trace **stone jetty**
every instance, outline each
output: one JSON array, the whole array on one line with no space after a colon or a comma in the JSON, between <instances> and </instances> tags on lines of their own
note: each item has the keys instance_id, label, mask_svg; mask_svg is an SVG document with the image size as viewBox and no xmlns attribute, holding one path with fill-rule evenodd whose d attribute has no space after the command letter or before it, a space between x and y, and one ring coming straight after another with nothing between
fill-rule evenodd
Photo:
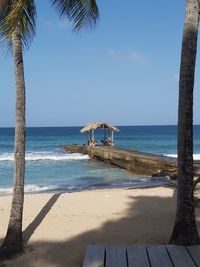
<instances>
[{"instance_id":1,"label":"stone jetty","mask_svg":"<svg viewBox=\"0 0 200 267\"><path fill-rule=\"evenodd\" d=\"M177 159L161 155L157 155L153 154L136 151L130 150L125 150L113 147L105 146L98 146L76 145L67 145L62 149L66 152L73 153L77 153L88 154L91 158L103 161L107 163L110 163L122 168L132 171L137 174L155 176L167 176L173 179L176 179L177 173ZM195 161L194 168L194 175L200 175L200 163Z\"/></svg>"}]
</instances>

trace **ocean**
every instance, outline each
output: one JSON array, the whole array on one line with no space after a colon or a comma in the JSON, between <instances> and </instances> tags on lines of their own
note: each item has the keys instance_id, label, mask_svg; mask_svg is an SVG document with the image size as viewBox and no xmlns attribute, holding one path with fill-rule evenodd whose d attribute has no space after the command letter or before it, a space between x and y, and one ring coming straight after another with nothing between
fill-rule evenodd
<instances>
[{"instance_id":1,"label":"ocean","mask_svg":"<svg viewBox=\"0 0 200 267\"><path fill-rule=\"evenodd\" d=\"M162 178L155 179L145 176L139 176L133 173L106 163L91 160L87 155L77 154L67 154L62 152L62 147L66 144L82 144L86 142L86 136L80 133L80 127L34 127L27 129L26 162L25 185L25 192L33 193L44 192L70 192L91 189L123 187L132 187L155 186L165 183L166 179ZM176 136L177 130L176 126L120 126L120 132L115 133L115 146L121 148L171 156L176 157L177 152L176 143ZM14 148L14 128L0 128L0 195L12 193L13 170L14 156L13 152ZM194 126L194 159L200 159L200 126ZM98 141L102 139L102 132L98 131L95 136Z\"/></svg>"}]
</instances>

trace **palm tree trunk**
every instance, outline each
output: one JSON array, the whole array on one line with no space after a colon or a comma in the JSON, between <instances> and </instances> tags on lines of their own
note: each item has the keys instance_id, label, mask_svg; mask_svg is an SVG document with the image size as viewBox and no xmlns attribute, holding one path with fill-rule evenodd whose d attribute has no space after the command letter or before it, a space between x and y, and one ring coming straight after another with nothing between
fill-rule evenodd
<instances>
[{"instance_id":1,"label":"palm tree trunk","mask_svg":"<svg viewBox=\"0 0 200 267\"><path fill-rule=\"evenodd\" d=\"M14 177L14 186L12 203L9 223L7 232L1 251L0 255L3 255L7 257L12 256L12 255L23 251L22 228L23 205L24 201L24 184L25 162L25 84L24 75L23 58L22 43L21 38L20 29L16 28L12 35L12 42L14 65L15 72L16 92L16 116L15 139L15 154Z\"/></svg>"},{"instance_id":2,"label":"palm tree trunk","mask_svg":"<svg viewBox=\"0 0 200 267\"><path fill-rule=\"evenodd\" d=\"M197 46L198 29L199 21L199 0L187 0L182 45L182 49L180 70L179 93L178 127L178 178L177 201L177 207L175 224L171 238L170 243L181 245L193 245L200 242L196 226L195 217L195 211L193 193L193 94L195 70L195 66Z\"/></svg>"}]
</instances>

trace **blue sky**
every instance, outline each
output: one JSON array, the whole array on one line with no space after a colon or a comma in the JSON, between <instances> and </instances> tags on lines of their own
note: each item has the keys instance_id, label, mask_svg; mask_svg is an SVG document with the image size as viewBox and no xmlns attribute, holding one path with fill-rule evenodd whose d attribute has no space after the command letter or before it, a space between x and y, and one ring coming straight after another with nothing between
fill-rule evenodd
<instances>
[{"instance_id":1,"label":"blue sky","mask_svg":"<svg viewBox=\"0 0 200 267\"><path fill-rule=\"evenodd\" d=\"M98 1L101 15L99 23L94 30L85 30L78 34L73 33L70 23L66 21L60 21L56 12L47 1L37 0L37 33L28 51L25 51L24 56L27 94L27 126L66 126L83 125L89 121L104 121L111 122L117 125L152 125L177 124L178 79L182 33L185 4L185 0L176 0L170 1L156 0L152 1L146 0L135 1L131 0L121 1L112 0L106 1ZM1 49L0 54L0 127L14 126L15 116L15 92L12 57ZM195 86L194 123L200 123L200 94L198 88L200 84L199 76L197 72ZM199 71L199 59L196 66Z\"/></svg>"}]
</instances>

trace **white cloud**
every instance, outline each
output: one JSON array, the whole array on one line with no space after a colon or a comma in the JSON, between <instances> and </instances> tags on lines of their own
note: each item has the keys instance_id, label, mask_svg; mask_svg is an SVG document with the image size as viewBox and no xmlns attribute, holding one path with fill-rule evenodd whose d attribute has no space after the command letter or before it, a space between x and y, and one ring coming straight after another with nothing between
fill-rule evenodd
<instances>
[{"instance_id":1,"label":"white cloud","mask_svg":"<svg viewBox=\"0 0 200 267\"><path fill-rule=\"evenodd\" d=\"M120 54L116 51L114 49L110 49L109 51L109 55L113 58L118 59L120 58Z\"/></svg>"},{"instance_id":2,"label":"white cloud","mask_svg":"<svg viewBox=\"0 0 200 267\"><path fill-rule=\"evenodd\" d=\"M46 21L43 23L43 27L46 28L51 29L55 29L64 30L70 27L71 27L71 23L69 21L65 20L60 20L62 21Z\"/></svg>"},{"instance_id":3,"label":"white cloud","mask_svg":"<svg viewBox=\"0 0 200 267\"><path fill-rule=\"evenodd\" d=\"M108 52L110 56L111 57L118 60L125 61L129 61L127 60L131 61L130 60L135 63L142 64L147 63L147 61L144 55L134 50L121 51L117 51L114 49L110 49Z\"/></svg>"},{"instance_id":4,"label":"white cloud","mask_svg":"<svg viewBox=\"0 0 200 267\"><path fill-rule=\"evenodd\" d=\"M130 49L129 54L130 59L136 63L146 63L146 59L145 59L144 55L136 51L132 50L131 51Z\"/></svg>"},{"instance_id":5,"label":"white cloud","mask_svg":"<svg viewBox=\"0 0 200 267\"><path fill-rule=\"evenodd\" d=\"M63 21L59 21L58 26L58 28L62 30L67 28L71 27L71 23L70 22L66 20L61 20Z\"/></svg>"},{"instance_id":6,"label":"white cloud","mask_svg":"<svg viewBox=\"0 0 200 267\"><path fill-rule=\"evenodd\" d=\"M43 27L48 28L53 28L53 26L54 26L52 22L48 21L46 21L43 23Z\"/></svg>"}]
</instances>

